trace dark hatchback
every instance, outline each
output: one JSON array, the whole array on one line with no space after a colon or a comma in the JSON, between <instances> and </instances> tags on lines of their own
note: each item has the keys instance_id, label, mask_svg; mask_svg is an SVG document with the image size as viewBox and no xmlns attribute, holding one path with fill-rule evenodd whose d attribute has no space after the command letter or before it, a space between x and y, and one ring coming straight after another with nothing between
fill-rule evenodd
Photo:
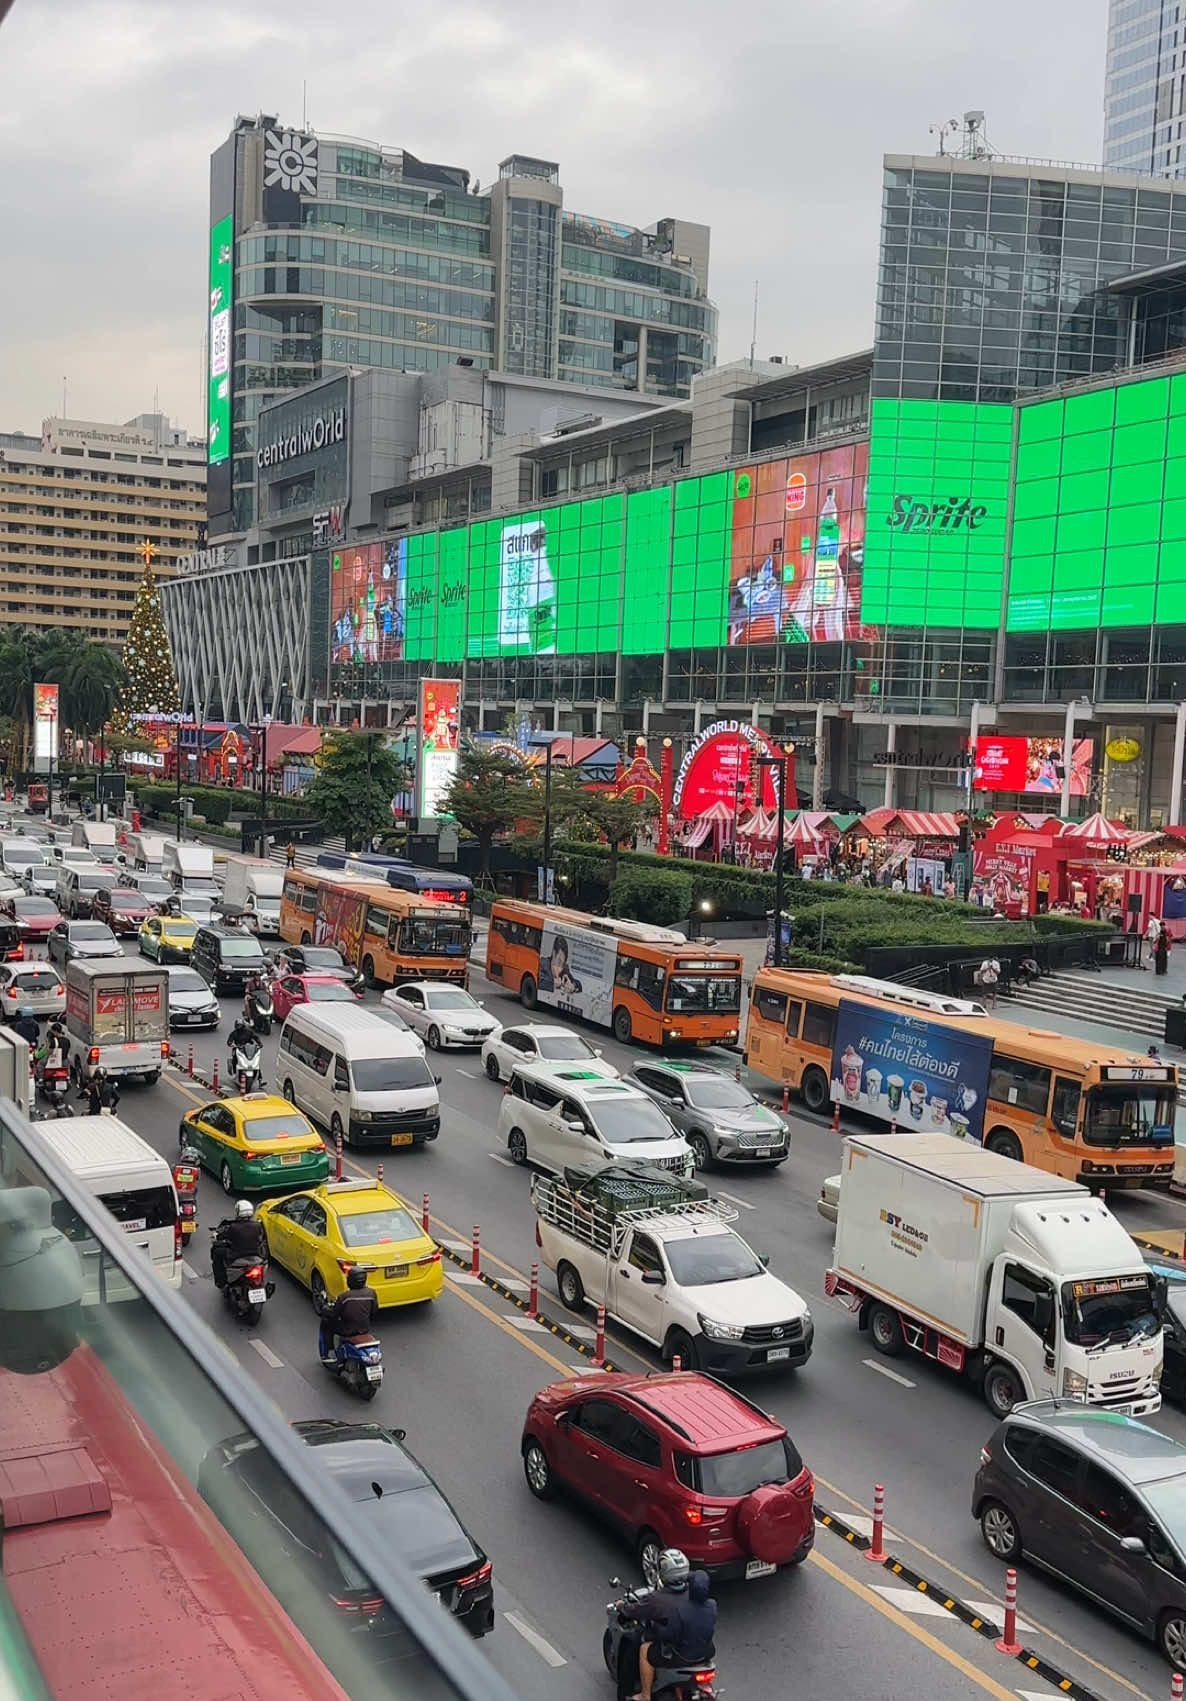
<instances>
[{"instance_id":1,"label":"dark hatchback","mask_svg":"<svg viewBox=\"0 0 1186 1701\"><path fill-rule=\"evenodd\" d=\"M405 1431L329 1419L299 1421L292 1424L350 1500L369 1509L377 1538L425 1582L444 1608L477 1638L494 1628L493 1567L431 1477L402 1444ZM405 1635L402 1624L342 1550L291 1491L251 1435L242 1434L217 1443L201 1461L198 1490L248 1555L279 1542L292 1563L354 1627L399 1638ZM304 1584L295 1584L294 1596L304 1599Z\"/></svg>"},{"instance_id":2,"label":"dark hatchback","mask_svg":"<svg viewBox=\"0 0 1186 1701\"><path fill-rule=\"evenodd\" d=\"M362 991L366 984L360 970L347 963L336 947L321 945L294 945L286 944L281 953L288 972L294 975L316 975L338 979L355 992Z\"/></svg>"}]
</instances>

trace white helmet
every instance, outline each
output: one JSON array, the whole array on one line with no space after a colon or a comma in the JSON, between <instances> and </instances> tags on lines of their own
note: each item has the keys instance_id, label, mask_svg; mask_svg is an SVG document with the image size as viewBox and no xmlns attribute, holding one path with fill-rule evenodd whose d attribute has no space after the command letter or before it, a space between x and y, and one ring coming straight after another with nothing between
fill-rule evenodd
<instances>
[{"instance_id":1,"label":"white helmet","mask_svg":"<svg viewBox=\"0 0 1186 1701\"><path fill-rule=\"evenodd\" d=\"M673 1548L667 1548L660 1554L658 1562L658 1574L660 1583L663 1588L679 1591L687 1587L690 1571L689 1561L683 1551Z\"/></svg>"},{"instance_id":2,"label":"white helmet","mask_svg":"<svg viewBox=\"0 0 1186 1701\"><path fill-rule=\"evenodd\" d=\"M240 1220L251 1219L254 1215L254 1208L249 1200L242 1199L237 1201L234 1210L235 1217Z\"/></svg>"}]
</instances>

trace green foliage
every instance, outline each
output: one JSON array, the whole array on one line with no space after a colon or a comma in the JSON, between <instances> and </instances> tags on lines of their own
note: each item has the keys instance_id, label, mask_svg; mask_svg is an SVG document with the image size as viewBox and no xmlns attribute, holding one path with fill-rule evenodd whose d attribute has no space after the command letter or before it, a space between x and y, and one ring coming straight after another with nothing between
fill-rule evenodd
<instances>
[{"instance_id":1,"label":"green foliage","mask_svg":"<svg viewBox=\"0 0 1186 1701\"><path fill-rule=\"evenodd\" d=\"M59 727L84 735L97 731L111 714L115 696L124 678L118 658L105 645L89 640L82 630L34 631L7 627L0 642L0 744L4 744L17 768L24 770L31 760L33 683L40 681L59 684Z\"/></svg>"},{"instance_id":2,"label":"green foliage","mask_svg":"<svg viewBox=\"0 0 1186 1701\"><path fill-rule=\"evenodd\" d=\"M860 964L806 950L798 950L792 947L790 951L784 953L786 967L810 971L816 971L831 974L852 974L862 972Z\"/></svg>"},{"instance_id":3,"label":"green foliage","mask_svg":"<svg viewBox=\"0 0 1186 1701\"><path fill-rule=\"evenodd\" d=\"M1072 937L1086 933L1102 936L1115 932L1111 924L1094 920L1083 920L1071 915L1046 913L1033 917L1033 926L1036 933L1041 936Z\"/></svg>"},{"instance_id":4,"label":"green foliage","mask_svg":"<svg viewBox=\"0 0 1186 1701\"><path fill-rule=\"evenodd\" d=\"M615 916L625 919L633 919L671 928L687 920L691 912L693 885L689 875L658 869L648 871L632 869L622 873L611 885L609 893L609 911Z\"/></svg>"},{"instance_id":5,"label":"green foliage","mask_svg":"<svg viewBox=\"0 0 1186 1701\"><path fill-rule=\"evenodd\" d=\"M376 732L330 732L325 735L316 762L316 772L304 795L307 813L321 820L328 836L343 834L348 849L353 845L368 849L372 836L391 825L391 799L408 784L404 764L383 735Z\"/></svg>"},{"instance_id":6,"label":"green foliage","mask_svg":"<svg viewBox=\"0 0 1186 1701\"><path fill-rule=\"evenodd\" d=\"M490 855L495 837L524 822L539 823L543 818L543 789L529 781L523 767L503 752L485 750L466 745L460 752L457 773L441 799L442 811L454 817L461 828L473 835L479 846L482 875L489 875Z\"/></svg>"}]
</instances>

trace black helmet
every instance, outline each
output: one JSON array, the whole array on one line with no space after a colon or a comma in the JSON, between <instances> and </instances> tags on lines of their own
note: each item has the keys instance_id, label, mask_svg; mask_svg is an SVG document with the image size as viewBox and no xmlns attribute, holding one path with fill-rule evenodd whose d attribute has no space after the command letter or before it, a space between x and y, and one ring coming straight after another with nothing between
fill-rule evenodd
<instances>
[{"instance_id":1,"label":"black helmet","mask_svg":"<svg viewBox=\"0 0 1186 1701\"><path fill-rule=\"evenodd\" d=\"M347 1273L347 1287L355 1290L365 1287L367 1282L367 1274L363 1267L354 1264Z\"/></svg>"}]
</instances>

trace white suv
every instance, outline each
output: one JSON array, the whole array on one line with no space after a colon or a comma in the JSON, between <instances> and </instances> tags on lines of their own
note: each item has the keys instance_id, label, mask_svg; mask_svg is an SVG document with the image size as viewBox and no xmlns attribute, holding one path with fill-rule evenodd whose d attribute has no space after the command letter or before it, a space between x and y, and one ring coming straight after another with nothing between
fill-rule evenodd
<instances>
[{"instance_id":1,"label":"white suv","mask_svg":"<svg viewBox=\"0 0 1186 1701\"><path fill-rule=\"evenodd\" d=\"M635 1086L605 1078L590 1068L516 1065L500 1104L497 1128L514 1163L529 1163L559 1173L566 1165L592 1161L639 1160L689 1176L694 1168L690 1149L656 1104Z\"/></svg>"}]
</instances>

